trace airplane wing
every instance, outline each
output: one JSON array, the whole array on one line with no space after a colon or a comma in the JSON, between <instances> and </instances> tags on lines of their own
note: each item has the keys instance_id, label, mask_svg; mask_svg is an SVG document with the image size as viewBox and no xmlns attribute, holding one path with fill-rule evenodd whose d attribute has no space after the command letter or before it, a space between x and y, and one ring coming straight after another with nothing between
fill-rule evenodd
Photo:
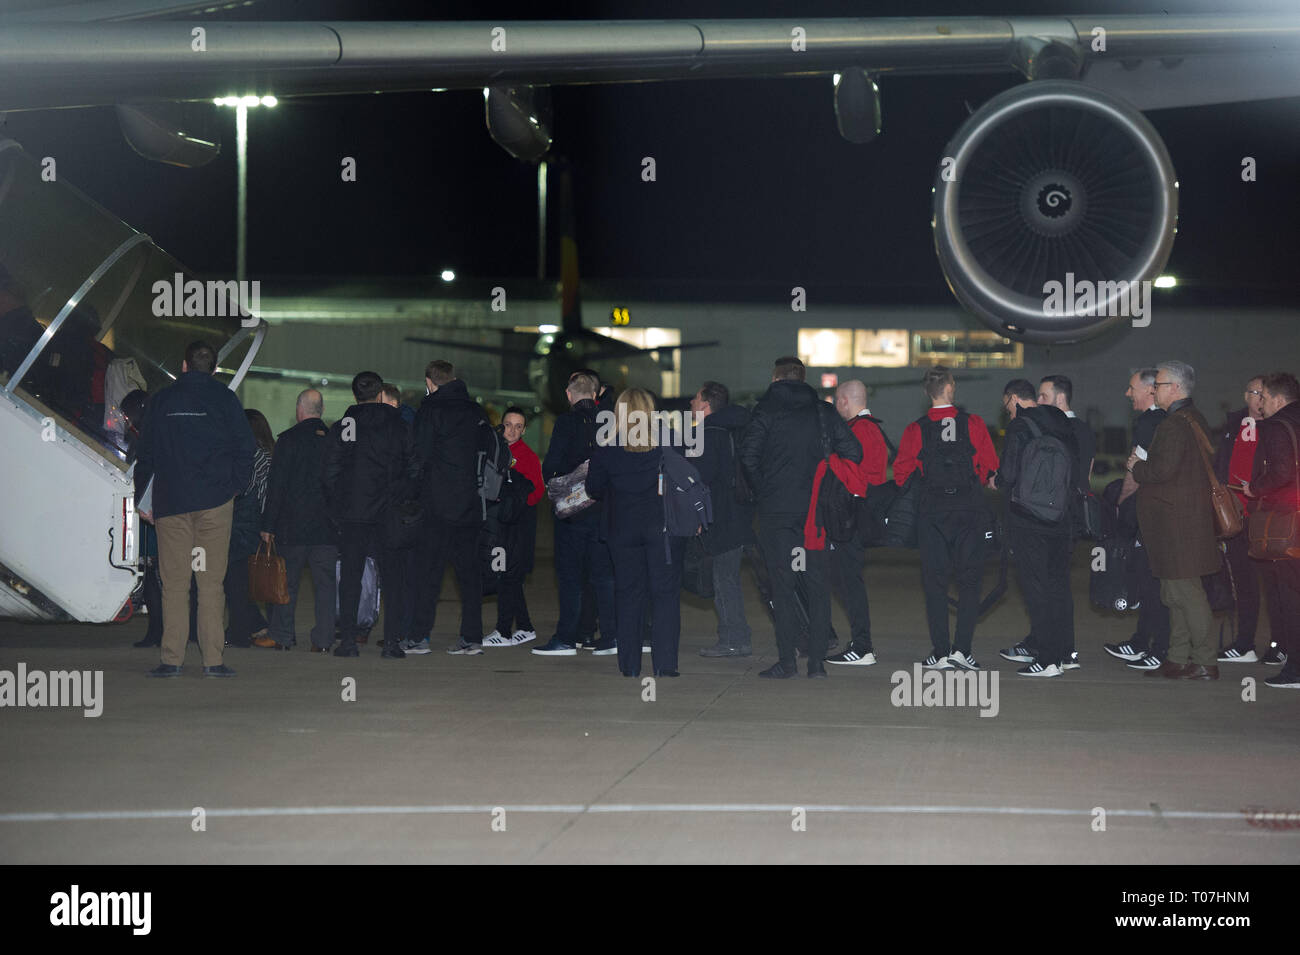
<instances>
[{"instance_id":1,"label":"airplane wing","mask_svg":"<svg viewBox=\"0 0 1300 955\"><path fill-rule=\"evenodd\" d=\"M750 76L829 76L854 69L870 74L1014 72L1036 79L1081 79L1119 93L1139 109L1300 95L1300 15L1108 15L1055 18L924 17L920 18L652 21L450 22L228 22L187 19L69 23L70 6L47 13L31 10L0 16L0 111L217 98L239 92L282 96L462 88L505 88ZM109 18L184 13L196 5L105 0L86 5Z\"/></svg>"}]
</instances>

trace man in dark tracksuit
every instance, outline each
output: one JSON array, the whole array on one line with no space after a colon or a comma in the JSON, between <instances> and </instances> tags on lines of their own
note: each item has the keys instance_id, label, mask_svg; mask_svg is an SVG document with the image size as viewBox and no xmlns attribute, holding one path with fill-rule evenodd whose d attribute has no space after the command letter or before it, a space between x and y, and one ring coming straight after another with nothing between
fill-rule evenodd
<instances>
[{"instance_id":1,"label":"man in dark tracksuit","mask_svg":"<svg viewBox=\"0 0 1300 955\"><path fill-rule=\"evenodd\" d=\"M710 490L714 519L704 536L704 546L712 558L715 609L718 616L718 638L715 645L703 648L698 652L705 657L726 657L749 656L752 651L752 633L745 616L740 571L744 547L754 541L752 503L741 503L737 498L737 465L732 451L739 451L743 431L750 421L750 412L742 406L730 404L728 388L717 382L707 380L692 400L691 408L701 423L703 440L700 456L692 460Z\"/></svg>"},{"instance_id":2,"label":"man in dark tracksuit","mask_svg":"<svg viewBox=\"0 0 1300 955\"><path fill-rule=\"evenodd\" d=\"M925 373L922 384L933 405L927 415L908 425L900 440L894 467L895 481L901 488L916 471L921 484L917 508L918 540L932 652L921 664L931 669L979 668L972 655L973 635L978 616L979 596L985 551L991 531L990 515L981 488L999 462L984 422L979 416L962 412L953 405L955 382L948 368L937 365ZM948 588L954 580L958 588L957 623L950 643Z\"/></svg>"},{"instance_id":3,"label":"man in dark tracksuit","mask_svg":"<svg viewBox=\"0 0 1300 955\"><path fill-rule=\"evenodd\" d=\"M322 419L323 401L320 392L310 388L299 394L296 405L297 424L278 436L270 470L266 501L261 520L261 538L274 543L277 552L285 561L289 603L273 607L269 633L279 650L286 650L296 642L294 617L303 567L310 567L315 601L315 624L311 632L311 652L325 652L333 644L337 601L335 569L338 556L337 535L331 523L324 490L324 465L328 432Z\"/></svg>"},{"instance_id":4,"label":"man in dark tracksuit","mask_svg":"<svg viewBox=\"0 0 1300 955\"><path fill-rule=\"evenodd\" d=\"M605 503L599 502L576 515L554 521L554 556L559 602L559 615L554 635L547 643L530 651L536 655L576 656L585 585L589 580L595 592L601 638L592 651L600 655L616 655L616 607L612 558L608 544L600 538ZM542 467L544 481L570 473L590 458L596 448L599 408L596 398L599 380L585 372L576 372L565 390L571 405L570 411L557 417Z\"/></svg>"},{"instance_id":5,"label":"man in dark tracksuit","mask_svg":"<svg viewBox=\"0 0 1300 955\"><path fill-rule=\"evenodd\" d=\"M358 613L366 557L375 558L381 582L396 575L395 554L386 544L383 525L394 495L405 479L411 455L409 434L397 410L379 401L383 380L374 372L362 372L353 378L352 389L358 403L349 407L344 416L329 429L323 469L325 491L332 515L340 524L339 622L340 642L334 656L357 657ZM394 613L385 613L383 658L404 658L405 654L398 645Z\"/></svg>"},{"instance_id":6,"label":"man in dark tracksuit","mask_svg":"<svg viewBox=\"0 0 1300 955\"><path fill-rule=\"evenodd\" d=\"M1136 545L1133 554L1131 573L1139 605L1136 631L1126 643L1106 644L1102 648L1109 654L1125 661L1130 668L1142 670L1158 669L1168 655L1171 624L1169 610L1160 600L1160 584L1151 571L1147 549L1143 544L1137 518L1136 484L1131 473L1126 472L1119 502L1119 524L1121 532L1131 529ZM1126 394L1138 415L1132 426L1134 452L1143 460L1150 449L1156 430L1167 414L1155 401L1156 368L1141 368L1131 376Z\"/></svg>"},{"instance_id":7,"label":"man in dark tracksuit","mask_svg":"<svg viewBox=\"0 0 1300 955\"><path fill-rule=\"evenodd\" d=\"M142 518L156 524L164 625L160 666L149 675L166 678L180 675L188 634L191 575L197 580L198 602L197 626L205 676L228 677L235 673L223 663L224 580L231 535L234 497L248 486L252 473L255 441L245 413L233 391L212 376L216 366L216 351L197 341L187 348L179 379L153 396L137 455L137 481L152 482L149 503L140 511ZM138 499L147 492L144 484L136 489ZM196 550L203 560L196 566Z\"/></svg>"},{"instance_id":8,"label":"man in dark tracksuit","mask_svg":"<svg viewBox=\"0 0 1300 955\"><path fill-rule=\"evenodd\" d=\"M430 637L435 620L436 608L447 563L451 562L461 591L460 639L447 649L452 655L477 655L482 653L482 569L479 545L485 522L485 505L478 488L478 455L491 447L493 434L486 412L471 396L451 363L435 359L426 368L426 386L429 392L415 415L412 471L420 477L426 512L425 528L422 537L422 576L424 583L419 594L411 639L423 642Z\"/></svg>"},{"instance_id":9,"label":"man in dark tracksuit","mask_svg":"<svg viewBox=\"0 0 1300 955\"><path fill-rule=\"evenodd\" d=\"M781 679L797 676L796 641L802 629L795 601L796 573L801 573L808 602L809 629L808 676L822 678L830 627L830 597L824 569L824 551L809 551L805 545L805 525L813 491L813 479L824 456L822 430L830 436L831 452L854 464L862 460L862 446L837 413L805 381L806 369L797 357L782 357L776 361L770 387L756 405L740 449L742 465L758 497L759 541L772 583L779 662L758 675Z\"/></svg>"},{"instance_id":10,"label":"man in dark tracksuit","mask_svg":"<svg viewBox=\"0 0 1300 955\"><path fill-rule=\"evenodd\" d=\"M1007 529L1031 623L1031 632L1037 635L1036 655L1019 673L1028 676L1053 677L1061 675L1068 637L1072 633L1073 603L1070 586L1072 478L1061 489L1062 518L1053 524L1027 513L1011 499L1015 488L1029 477L1022 472L1026 449L1039 435L1057 438L1068 452L1070 476L1076 473L1079 455L1072 421L1058 407L1037 404L1032 383L1021 378L1007 383L1002 401L1011 418L1005 437L999 471L994 477L995 486L1007 492Z\"/></svg>"}]
</instances>

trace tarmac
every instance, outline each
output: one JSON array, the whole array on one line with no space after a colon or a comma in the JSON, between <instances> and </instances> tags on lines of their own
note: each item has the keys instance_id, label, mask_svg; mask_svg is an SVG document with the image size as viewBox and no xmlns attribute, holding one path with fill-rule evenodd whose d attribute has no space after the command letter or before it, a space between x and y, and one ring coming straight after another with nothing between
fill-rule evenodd
<instances>
[{"instance_id":1,"label":"tarmac","mask_svg":"<svg viewBox=\"0 0 1300 955\"><path fill-rule=\"evenodd\" d=\"M1131 634L1135 616L1100 612L1087 605L1087 548L1079 546L1074 571L1077 641L1083 668L1054 679L1025 679L996 654L1029 630L1016 583L976 630L975 652L997 705L902 706L894 683L928 652L916 552L873 550L867 568L877 666L831 668L828 680L764 681L756 673L776 660L771 623L747 585L755 654L741 659L700 659L696 651L716 640L711 602L684 595L680 677L646 683L620 676L615 657L539 657L526 645L469 657L448 655L459 616L456 588L448 576L429 655L384 661L373 639L356 660L307 653L311 589L304 579L296 650L228 649L235 680L205 680L193 645L179 680L145 680L158 652L130 646L146 630L143 616L119 625L28 625L0 621L0 670L102 670L103 715L86 718L81 708L0 708L0 862L11 863L963 863L1293 863L1300 860L1299 693L1264 686L1277 667L1224 664L1220 682L1204 683L1146 678L1101 650ZM540 642L549 637L557 611L551 564L540 558L527 591ZM834 625L843 640L849 629L837 605ZM496 608L488 601L483 618L490 630Z\"/></svg>"}]
</instances>

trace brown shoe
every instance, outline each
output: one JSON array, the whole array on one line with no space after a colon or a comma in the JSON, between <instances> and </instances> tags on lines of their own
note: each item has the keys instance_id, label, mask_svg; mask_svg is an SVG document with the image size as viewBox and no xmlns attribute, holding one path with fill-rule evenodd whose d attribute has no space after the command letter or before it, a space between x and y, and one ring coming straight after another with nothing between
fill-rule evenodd
<instances>
[{"instance_id":1,"label":"brown shoe","mask_svg":"<svg viewBox=\"0 0 1300 955\"><path fill-rule=\"evenodd\" d=\"M1218 680L1220 675L1218 666L1189 665L1182 677L1191 680Z\"/></svg>"},{"instance_id":2,"label":"brown shoe","mask_svg":"<svg viewBox=\"0 0 1300 955\"><path fill-rule=\"evenodd\" d=\"M273 648L277 647L276 641L267 636L260 636L252 638L251 643L254 646L264 648Z\"/></svg>"},{"instance_id":3,"label":"brown shoe","mask_svg":"<svg viewBox=\"0 0 1300 955\"><path fill-rule=\"evenodd\" d=\"M1165 661L1159 668L1145 672L1143 676L1152 677L1160 676L1168 678L1179 678L1183 676L1187 668L1185 664L1176 663L1169 661Z\"/></svg>"}]
</instances>

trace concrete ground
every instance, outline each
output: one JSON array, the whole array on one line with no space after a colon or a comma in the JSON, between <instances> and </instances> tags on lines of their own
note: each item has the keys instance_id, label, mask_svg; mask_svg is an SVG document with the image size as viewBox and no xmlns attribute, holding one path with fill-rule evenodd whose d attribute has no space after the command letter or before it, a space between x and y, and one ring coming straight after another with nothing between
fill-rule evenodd
<instances>
[{"instance_id":1,"label":"concrete ground","mask_svg":"<svg viewBox=\"0 0 1300 955\"><path fill-rule=\"evenodd\" d=\"M449 578L430 655L388 662L373 643L355 660L306 653L311 601L300 602L298 651L229 650L236 680L202 680L195 648L181 680L145 680L157 652L130 647L146 628L142 617L120 626L0 624L0 669L102 669L103 715L86 719L80 709L0 709L0 862L89 863L542 862L940 862L1235 863L1300 861L1300 830L1248 820L1242 810L1300 811L1300 751L1295 734L1300 694L1266 687L1264 665L1225 666L1217 684L1147 679L1101 651L1131 633L1133 618L1102 614L1086 606L1087 571L1081 546L1073 580L1082 668L1052 681L1023 679L995 653L1028 630L1017 588L980 623L976 658L999 674L997 716L982 718L977 707L895 707L890 678L928 653L915 552L874 551L867 566L878 665L832 668L829 680L766 681L755 674L774 660L772 627L749 592L756 656L706 661L695 652L715 639L711 603L684 598L681 678L658 680L650 703L640 682L620 677L613 657L542 658L523 648L487 650L482 657L447 656L460 610ZM527 594L544 640L557 613L550 564L542 561ZM1256 701L1243 701L1245 677L1256 679ZM355 679L355 702L342 701L344 679Z\"/></svg>"}]
</instances>

